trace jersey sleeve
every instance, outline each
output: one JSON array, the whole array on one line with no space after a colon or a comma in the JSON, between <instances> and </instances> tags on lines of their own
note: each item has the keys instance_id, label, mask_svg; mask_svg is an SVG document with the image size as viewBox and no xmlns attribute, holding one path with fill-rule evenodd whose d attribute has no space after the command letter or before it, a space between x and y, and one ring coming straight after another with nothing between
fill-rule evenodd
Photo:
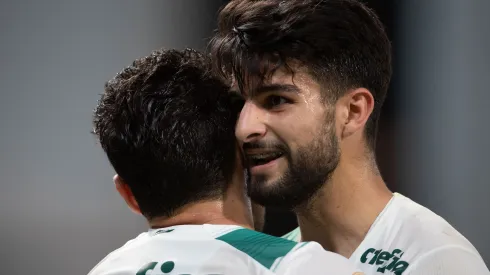
<instances>
[{"instance_id":1,"label":"jersey sleeve","mask_svg":"<svg viewBox=\"0 0 490 275\"><path fill-rule=\"evenodd\" d=\"M311 275L354 275L362 275L363 273L352 263L346 258L338 254L325 251L318 243L312 242L306 242L298 245L298 247L286 255L277 265L273 270L275 274L286 275L294 275L298 274L302 275L306 274Z\"/></svg>"},{"instance_id":2,"label":"jersey sleeve","mask_svg":"<svg viewBox=\"0 0 490 275\"><path fill-rule=\"evenodd\" d=\"M480 256L476 252L460 247L453 246L449 247L444 247L430 252L412 264L403 275L458 275L463 274L482 275L486 275L490 274L489 270Z\"/></svg>"}]
</instances>

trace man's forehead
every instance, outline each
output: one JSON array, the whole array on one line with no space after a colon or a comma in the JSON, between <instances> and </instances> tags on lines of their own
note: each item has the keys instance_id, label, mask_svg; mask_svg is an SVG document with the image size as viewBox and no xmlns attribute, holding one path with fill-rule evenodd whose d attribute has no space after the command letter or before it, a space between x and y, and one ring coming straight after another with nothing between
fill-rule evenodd
<instances>
[{"instance_id":1,"label":"man's forehead","mask_svg":"<svg viewBox=\"0 0 490 275\"><path fill-rule=\"evenodd\" d=\"M239 87L237 79L234 77L232 77L230 91L241 94L244 96L249 96L249 94L254 94L258 90L267 89L267 87L283 87L289 91L298 90L295 92L299 92L300 90L296 84L299 82L304 82L305 77L310 78L307 72L301 69L296 70L292 71L285 68L279 68L271 75L262 80L257 84L250 88L245 82L243 87Z\"/></svg>"}]
</instances>

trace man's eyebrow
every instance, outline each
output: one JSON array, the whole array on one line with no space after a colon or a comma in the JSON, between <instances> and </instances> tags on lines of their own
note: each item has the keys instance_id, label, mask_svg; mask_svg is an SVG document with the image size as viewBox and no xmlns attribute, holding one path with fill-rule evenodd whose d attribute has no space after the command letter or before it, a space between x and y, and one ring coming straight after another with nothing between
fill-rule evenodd
<instances>
[{"instance_id":1,"label":"man's eyebrow","mask_svg":"<svg viewBox=\"0 0 490 275\"><path fill-rule=\"evenodd\" d=\"M260 94L270 92L286 92L299 93L300 89L296 86L291 84L270 84L266 85L263 85L258 88L255 92L255 94Z\"/></svg>"},{"instance_id":2,"label":"man's eyebrow","mask_svg":"<svg viewBox=\"0 0 490 275\"><path fill-rule=\"evenodd\" d=\"M265 85L262 85L259 87L254 91L253 90L253 95L259 95L264 93L279 92L283 92L300 93L300 89L296 86L291 84L269 84ZM234 88L231 88L229 92L238 95L243 96L247 95Z\"/></svg>"}]
</instances>

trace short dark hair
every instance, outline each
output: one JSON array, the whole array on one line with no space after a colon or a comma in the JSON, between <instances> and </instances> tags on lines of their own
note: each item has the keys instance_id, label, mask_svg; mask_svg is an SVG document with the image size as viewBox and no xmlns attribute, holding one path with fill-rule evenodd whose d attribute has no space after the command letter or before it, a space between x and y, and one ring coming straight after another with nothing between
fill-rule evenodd
<instances>
[{"instance_id":1,"label":"short dark hair","mask_svg":"<svg viewBox=\"0 0 490 275\"><path fill-rule=\"evenodd\" d=\"M178 208L195 201L216 199L221 197L233 172L235 161L236 140L234 134L234 129L240 106L234 107L234 103L228 92L229 87L210 73L210 60L197 51L187 49L182 51L174 50L159 50L146 57L138 59L116 76L105 84L105 92L102 96L94 113L94 133L98 136L101 145L114 169L132 190L142 212L149 219L162 216L171 216Z\"/></svg>"},{"instance_id":2,"label":"short dark hair","mask_svg":"<svg viewBox=\"0 0 490 275\"><path fill-rule=\"evenodd\" d=\"M322 99L336 100L350 88L364 87L372 93L375 101L374 109L365 127L365 135L369 147L374 150L380 110L385 99L392 73L391 60L391 45L383 26L374 12L358 1L352 0L265 0L261 1L247 0L232 1L219 13L217 33L210 42L209 50L215 62L215 69L226 79L235 78L241 91L245 85L252 91L273 73L278 68L282 66L294 73L288 63L294 61L307 68L309 73L320 83L328 86L329 92L323 91Z\"/></svg>"}]
</instances>

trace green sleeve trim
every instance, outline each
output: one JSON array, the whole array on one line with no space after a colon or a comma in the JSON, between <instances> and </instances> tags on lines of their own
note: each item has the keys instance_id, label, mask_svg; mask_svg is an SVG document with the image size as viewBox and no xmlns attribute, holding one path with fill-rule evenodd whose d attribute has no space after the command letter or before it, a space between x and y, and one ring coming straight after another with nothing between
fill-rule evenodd
<instances>
[{"instance_id":1,"label":"green sleeve trim","mask_svg":"<svg viewBox=\"0 0 490 275\"><path fill-rule=\"evenodd\" d=\"M297 244L296 242L272 236L248 229L238 229L216 238L218 240L225 242L246 254L258 262L269 270L277 259L283 257L291 251Z\"/></svg>"}]
</instances>

